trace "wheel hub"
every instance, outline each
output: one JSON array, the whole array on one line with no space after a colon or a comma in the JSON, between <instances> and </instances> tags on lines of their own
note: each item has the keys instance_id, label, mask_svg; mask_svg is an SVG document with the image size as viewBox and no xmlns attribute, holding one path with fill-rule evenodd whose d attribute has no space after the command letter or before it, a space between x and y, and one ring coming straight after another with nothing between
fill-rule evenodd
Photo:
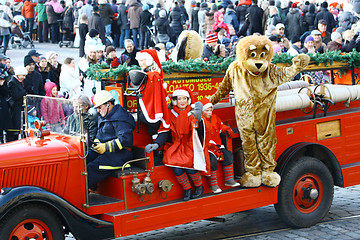
<instances>
[{"instance_id":1,"label":"wheel hub","mask_svg":"<svg viewBox=\"0 0 360 240\"><path fill-rule=\"evenodd\" d=\"M294 187L293 196L293 200L295 205L298 210L304 213L309 213L315 211L320 204L322 199L323 193L323 186L318 176L313 174L306 174L299 178Z\"/></svg>"},{"instance_id":2,"label":"wheel hub","mask_svg":"<svg viewBox=\"0 0 360 240\"><path fill-rule=\"evenodd\" d=\"M35 220L31 221L32 220L27 220L29 221L24 221L18 224L14 229L11 235L10 239L23 240L37 240L52 239L52 236L48 237L46 236L49 231L48 227L43 222Z\"/></svg>"}]
</instances>

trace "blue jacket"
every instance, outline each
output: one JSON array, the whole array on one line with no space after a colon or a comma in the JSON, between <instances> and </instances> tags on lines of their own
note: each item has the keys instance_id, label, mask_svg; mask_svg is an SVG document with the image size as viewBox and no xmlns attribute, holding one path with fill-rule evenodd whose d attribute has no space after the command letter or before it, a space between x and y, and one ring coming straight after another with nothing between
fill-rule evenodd
<instances>
[{"instance_id":1,"label":"blue jacket","mask_svg":"<svg viewBox=\"0 0 360 240\"><path fill-rule=\"evenodd\" d=\"M127 161L132 159L132 153L129 148L133 147L133 133L132 133L135 128L135 122L133 117L123 108L117 104L113 108L107 116L103 117L99 116L98 119L98 131L96 137L102 144L109 141L113 141L114 152L106 152L100 156L102 156L100 169L114 169L108 166L121 166Z\"/></svg>"},{"instance_id":2,"label":"blue jacket","mask_svg":"<svg viewBox=\"0 0 360 240\"><path fill-rule=\"evenodd\" d=\"M235 10L230 10L228 8L224 16L224 23L228 25L232 25L237 33L238 30L239 32L239 23Z\"/></svg>"}]
</instances>

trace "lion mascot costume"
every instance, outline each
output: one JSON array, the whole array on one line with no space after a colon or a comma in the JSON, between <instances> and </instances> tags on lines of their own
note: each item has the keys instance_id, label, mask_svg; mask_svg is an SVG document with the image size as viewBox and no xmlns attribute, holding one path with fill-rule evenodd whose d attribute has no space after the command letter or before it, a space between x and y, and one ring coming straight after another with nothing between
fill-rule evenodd
<instances>
[{"instance_id":1,"label":"lion mascot costume","mask_svg":"<svg viewBox=\"0 0 360 240\"><path fill-rule=\"evenodd\" d=\"M248 36L240 40L237 46L236 53L236 59L228 68L224 78L216 93L211 96L209 100L215 105L233 89L235 101L235 112L237 124L240 134L245 157L245 172L240 181L241 185L245 187L257 187L262 184L271 187L275 187L279 185L281 176L274 171L276 164L275 158L276 138L275 120L276 114L275 106L276 102L277 88L280 84L289 81L309 64L310 59L309 55L301 54L293 58L291 67L281 67L271 63L273 55L273 49L271 41L266 36Z\"/></svg>"},{"instance_id":2,"label":"lion mascot costume","mask_svg":"<svg viewBox=\"0 0 360 240\"><path fill-rule=\"evenodd\" d=\"M203 41L201 37L196 31L192 30L183 30L177 39L177 43L171 55L171 59L175 62L177 62L180 60L188 60L192 59L193 60L198 59L201 57L203 50Z\"/></svg>"}]
</instances>

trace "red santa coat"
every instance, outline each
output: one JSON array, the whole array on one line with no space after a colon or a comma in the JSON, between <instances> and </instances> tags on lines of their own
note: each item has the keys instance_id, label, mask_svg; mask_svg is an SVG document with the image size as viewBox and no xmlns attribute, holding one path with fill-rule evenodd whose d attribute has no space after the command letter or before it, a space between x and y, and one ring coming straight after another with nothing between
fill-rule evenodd
<instances>
[{"instance_id":1,"label":"red santa coat","mask_svg":"<svg viewBox=\"0 0 360 240\"><path fill-rule=\"evenodd\" d=\"M202 119L204 126L204 139L202 144L199 138L197 131L192 124L196 121L190 110L190 105L186 110L180 111L175 107L170 110L170 128L172 136L172 143L167 143L164 148L164 156L163 161L166 166L177 167L197 170L202 171L206 174L210 174L210 160L208 152L208 148L211 130L210 126Z\"/></svg>"},{"instance_id":2,"label":"red santa coat","mask_svg":"<svg viewBox=\"0 0 360 240\"><path fill-rule=\"evenodd\" d=\"M222 121L217 115L213 114L210 118L204 118L207 123L207 125L211 126L211 134L208 148L210 153L212 154L220 161L224 160L223 152L219 149L224 147L221 142L220 133L224 133L228 131L228 130L232 130L229 126L225 125Z\"/></svg>"},{"instance_id":3,"label":"red santa coat","mask_svg":"<svg viewBox=\"0 0 360 240\"><path fill-rule=\"evenodd\" d=\"M162 69L157 53L155 49L146 49L141 51L141 53L146 53L150 55L154 60L160 69L160 73L155 71L147 72L148 80L147 80L145 89L142 92L142 97L139 101L140 106L146 120L150 123L155 123L161 120L163 127L167 128L170 126L169 121L169 115L167 103L167 98L166 85L163 79L163 73Z\"/></svg>"}]
</instances>

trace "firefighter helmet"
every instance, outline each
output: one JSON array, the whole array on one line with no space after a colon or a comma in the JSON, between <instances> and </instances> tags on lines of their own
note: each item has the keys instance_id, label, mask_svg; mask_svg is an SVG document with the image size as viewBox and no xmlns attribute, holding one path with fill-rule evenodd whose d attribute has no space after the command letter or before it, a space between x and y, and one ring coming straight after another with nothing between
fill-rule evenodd
<instances>
[{"instance_id":1,"label":"firefighter helmet","mask_svg":"<svg viewBox=\"0 0 360 240\"><path fill-rule=\"evenodd\" d=\"M114 99L111 93L105 90L101 90L101 91L97 93L94 97L93 102L94 100L94 108L96 108L103 104L104 104Z\"/></svg>"}]
</instances>

